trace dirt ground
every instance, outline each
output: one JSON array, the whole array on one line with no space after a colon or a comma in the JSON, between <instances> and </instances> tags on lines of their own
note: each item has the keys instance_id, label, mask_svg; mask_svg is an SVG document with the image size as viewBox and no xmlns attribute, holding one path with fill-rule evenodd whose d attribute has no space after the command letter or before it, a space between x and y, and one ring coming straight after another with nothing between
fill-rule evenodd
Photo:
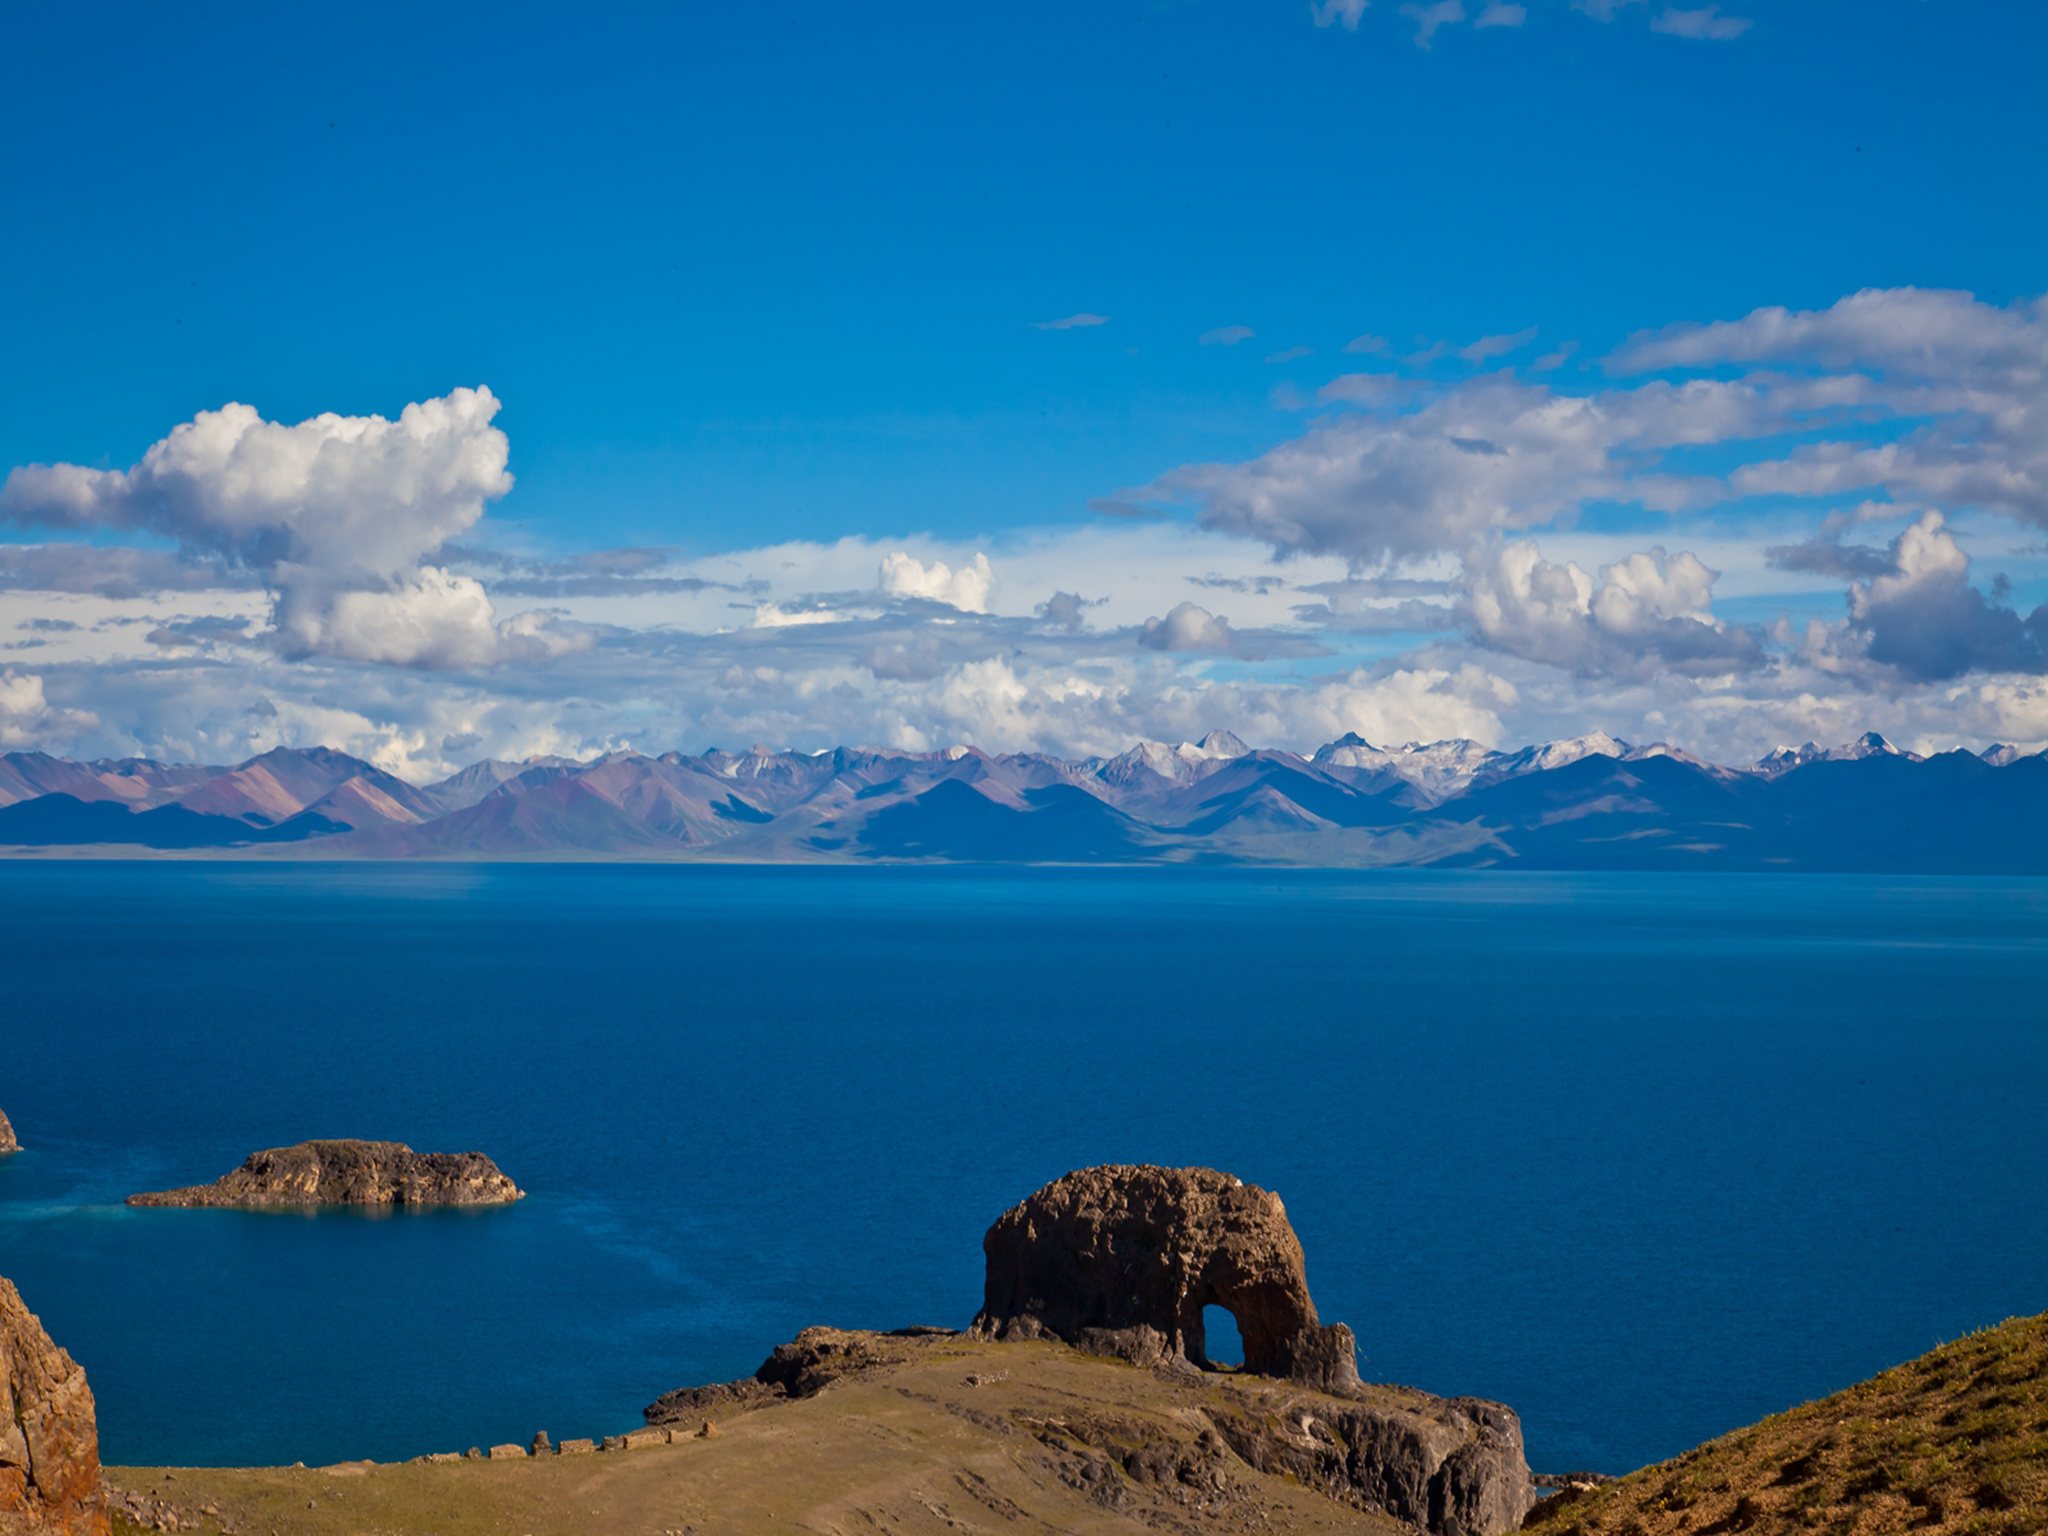
<instances>
[{"instance_id":1,"label":"dirt ground","mask_svg":"<svg viewBox=\"0 0 2048 1536\"><path fill-rule=\"evenodd\" d=\"M1246 1466L1210 1426L1205 1403L1273 1413L1304 1398L1301 1389L1253 1377L1172 1378L1046 1344L992 1345L945 1339L908 1362L835 1382L814 1398L757 1409L718 1422L709 1436L679 1428L676 1443L540 1458L295 1468L108 1468L110 1487L145 1502L144 1524L117 1515L116 1532L165 1527L166 1514L186 1530L242 1536L527 1536L749 1536L755 1532L877 1533L1133 1533L1138 1531L1395 1535L1406 1527Z\"/></svg>"}]
</instances>

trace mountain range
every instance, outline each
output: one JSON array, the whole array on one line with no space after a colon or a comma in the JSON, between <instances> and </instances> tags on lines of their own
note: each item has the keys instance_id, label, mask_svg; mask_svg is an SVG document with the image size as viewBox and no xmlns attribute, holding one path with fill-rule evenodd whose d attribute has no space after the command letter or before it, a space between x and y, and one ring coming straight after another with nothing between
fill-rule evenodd
<instances>
[{"instance_id":1,"label":"mountain range","mask_svg":"<svg viewBox=\"0 0 2048 1536\"><path fill-rule=\"evenodd\" d=\"M479 762L440 782L420 787L333 748L276 748L237 766L170 765L137 758L76 762L36 752L0 753L0 853L185 851L363 858L689 858L744 862L1190 863L1598 870L1782 870L2048 874L2048 755L2000 747L1917 756L1872 733L1842 747L1781 749L1746 767L1717 766L1664 744L1635 747L1600 733L1503 753L1466 740L1378 748L1351 734L1307 754L1253 749L1221 730L1193 743L1142 742L1116 757L1068 760L1035 753L991 755L967 746L926 753L857 746L812 754L765 749Z\"/></svg>"}]
</instances>

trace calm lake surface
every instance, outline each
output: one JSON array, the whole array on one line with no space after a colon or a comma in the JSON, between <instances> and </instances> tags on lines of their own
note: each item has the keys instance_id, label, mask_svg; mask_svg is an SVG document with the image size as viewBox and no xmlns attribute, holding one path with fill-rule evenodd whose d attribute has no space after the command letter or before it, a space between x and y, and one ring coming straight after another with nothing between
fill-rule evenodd
<instances>
[{"instance_id":1,"label":"calm lake surface","mask_svg":"<svg viewBox=\"0 0 2048 1536\"><path fill-rule=\"evenodd\" d=\"M0 1268L90 1374L110 1463L315 1463L620 1431L663 1390L744 1375L803 1325L968 1324L981 1298L981 1233L1004 1208L1069 1168L1110 1161L1213 1165L1280 1192L1304 1244L1318 1308L1357 1330L1364 1375L1515 1406L1536 1468L1628 1470L2011 1315L2048 1309L2048 880L1120 871L0 863L0 1102L29 1150L0 1164ZM127 1193L213 1179L258 1148L346 1134L491 1154L531 1196L512 1209L389 1217L127 1210Z\"/></svg>"}]
</instances>

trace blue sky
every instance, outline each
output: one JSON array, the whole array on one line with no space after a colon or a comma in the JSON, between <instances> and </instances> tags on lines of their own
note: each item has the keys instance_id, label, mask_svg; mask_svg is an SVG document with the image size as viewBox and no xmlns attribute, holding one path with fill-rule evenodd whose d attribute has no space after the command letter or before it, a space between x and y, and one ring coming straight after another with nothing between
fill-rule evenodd
<instances>
[{"instance_id":1,"label":"blue sky","mask_svg":"<svg viewBox=\"0 0 2048 1536\"><path fill-rule=\"evenodd\" d=\"M469 753L871 740L1083 751L1211 724L1301 747L1335 724L1518 740L1599 728L1725 755L1868 725L1926 744L2047 741L2041 455L2046 117L2037 106L2048 11L2025 3L1340 3L667 8L584 17L552 8L37 8L0 20L1 390L2 631L10 632L0 745L219 757L311 733L421 774ZM267 423L379 416L487 386L513 483L482 479L370 560L327 539L324 565L249 533L410 517L390 487L355 480L351 507L285 485L230 533L197 481L66 501L31 466L125 472L178 427L239 401ZM1404 460L1360 481L1388 431L1486 444L1519 472L1546 451L1526 390L1561 399L1760 377L1837 382L1730 433L1703 399L1680 428L1609 442L1568 472L1416 491L1428 538L1360 533L1428 467ZM1435 582L1418 628L1335 623L1316 585ZM1660 566L1658 597L1599 572L1653 548L1721 573L1708 595ZM1816 481L1808 458L1892 443L1916 462ZM119 579L51 565L64 544L131 550ZM1626 352L1633 337L1720 322L1718 347ZM1772 309L1836 319L1772 331L1724 329ZM1247 511L1283 468L1298 506ZM1768 556L1817 539L1891 554ZM1184 602L1182 649L1145 641ZM669 590L596 591L600 574ZM1500 561L1532 539L1542 566Z\"/></svg>"}]
</instances>

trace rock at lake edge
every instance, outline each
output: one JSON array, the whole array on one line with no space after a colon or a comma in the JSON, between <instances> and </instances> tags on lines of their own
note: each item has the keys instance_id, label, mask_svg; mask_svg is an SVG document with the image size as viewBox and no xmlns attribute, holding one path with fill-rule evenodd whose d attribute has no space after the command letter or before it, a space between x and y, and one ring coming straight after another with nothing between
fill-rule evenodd
<instances>
[{"instance_id":1,"label":"rock at lake edge","mask_svg":"<svg viewBox=\"0 0 2048 1536\"><path fill-rule=\"evenodd\" d=\"M1303 1252L1278 1196L1214 1169L1111 1165L1070 1172L1002 1215L985 1236L985 1301L971 1331L978 1337L1002 1341L1046 1337L1147 1365L1180 1362L1207 1368L1203 1307L1217 1305L1234 1316L1244 1345L1244 1370L1337 1391L1358 1385L1354 1338L1346 1326L1321 1326L1306 1284Z\"/></svg>"},{"instance_id":2,"label":"rock at lake edge","mask_svg":"<svg viewBox=\"0 0 2048 1536\"><path fill-rule=\"evenodd\" d=\"M0 1156L11 1154L20 1150L20 1146L13 1129L4 1111L0 1111Z\"/></svg>"},{"instance_id":3,"label":"rock at lake edge","mask_svg":"<svg viewBox=\"0 0 2048 1536\"><path fill-rule=\"evenodd\" d=\"M312 1141L251 1154L240 1168L211 1184L129 1196L128 1205L154 1207L299 1207L329 1205L394 1206L504 1204L525 1196L482 1152L418 1154L402 1143L342 1139Z\"/></svg>"},{"instance_id":4,"label":"rock at lake edge","mask_svg":"<svg viewBox=\"0 0 2048 1536\"><path fill-rule=\"evenodd\" d=\"M0 1536L48 1533L52 1536L108 1536L111 1521L102 1501L94 1401L83 1371L49 1336L10 1282L0 1277Z\"/></svg>"}]
</instances>

